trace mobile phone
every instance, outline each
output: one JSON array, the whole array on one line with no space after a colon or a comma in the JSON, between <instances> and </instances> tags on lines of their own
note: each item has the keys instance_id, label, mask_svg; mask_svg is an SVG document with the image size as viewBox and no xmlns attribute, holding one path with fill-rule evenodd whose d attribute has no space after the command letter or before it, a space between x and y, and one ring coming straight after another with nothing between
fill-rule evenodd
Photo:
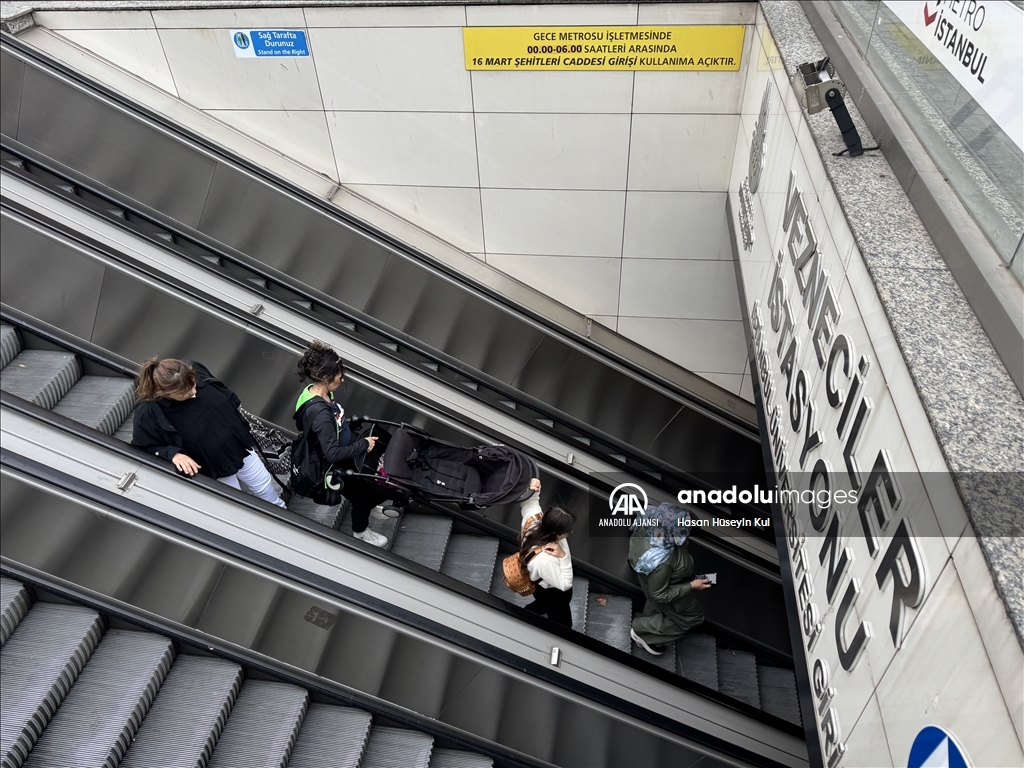
<instances>
[{"instance_id":1,"label":"mobile phone","mask_svg":"<svg viewBox=\"0 0 1024 768\"><path fill-rule=\"evenodd\" d=\"M709 580L713 584L717 584L717 573L709 573L705 574L699 574L694 577L695 580Z\"/></svg>"}]
</instances>

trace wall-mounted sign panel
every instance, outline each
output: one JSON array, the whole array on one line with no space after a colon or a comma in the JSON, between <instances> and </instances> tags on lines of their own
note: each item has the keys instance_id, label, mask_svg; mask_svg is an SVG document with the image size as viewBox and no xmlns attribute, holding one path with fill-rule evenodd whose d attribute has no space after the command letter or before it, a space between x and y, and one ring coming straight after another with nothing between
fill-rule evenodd
<instances>
[{"instance_id":1,"label":"wall-mounted sign panel","mask_svg":"<svg viewBox=\"0 0 1024 768\"><path fill-rule=\"evenodd\" d=\"M1018 146L1024 148L1024 47L1021 43L1024 32L1024 10L1008 0L989 0L985 2L950 2L946 0L885 0L885 4L921 42L937 60L997 123Z\"/></svg>"},{"instance_id":2,"label":"wall-mounted sign panel","mask_svg":"<svg viewBox=\"0 0 1024 768\"><path fill-rule=\"evenodd\" d=\"M464 50L467 70L491 70L634 71L739 71L746 27L738 26L637 26L613 27L464 27Z\"/></svg>"},{"instance_id":3,"label":"wall-mounted sign panel","mask_svg":"<svg viewBox=\"0 0 1024 768\"><path fill-rule=\"evenodd\" d=\"M230 30L231 44L236 56L240 58L288 57L309 57L310 53L305 30L264 30Z\"/></svg>"}]
</instances>

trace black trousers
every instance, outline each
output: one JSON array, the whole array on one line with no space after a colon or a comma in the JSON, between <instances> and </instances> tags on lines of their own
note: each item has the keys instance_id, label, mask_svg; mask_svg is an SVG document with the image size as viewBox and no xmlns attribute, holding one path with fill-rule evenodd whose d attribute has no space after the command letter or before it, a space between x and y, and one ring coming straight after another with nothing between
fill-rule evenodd
<instances>
[{"instance_id":1,"label":"black trousers","mask_svg":"<svg viewBox=\"0 0 1024 768\"><path fill-rule=\"evenodd\" d=\"M539 615L546 615L548 619L571 629L572 623L570 604L572 597L572 588L565 591L552 588L546 588L538 586L533 594L534 601L526 606L526 610Z\"/></svg>"},{"instance_id":2,"label":"black trousers","mask_svg":"<svg viewBox=\"0 0 1024 768\"><path fill-rule=\"evenodd\" d=\"M378 484L376 480L356 477L346 477L342 493L353 506L352 517L353 531L357 533L364 531L368 527L369 515L374 507L389 499L400 501L404 498L400 492ZM379 438L374 450L366 454L359 467L353 461L345 468L364 473L375 473L380 457L384 454L391 436L389 431L376 425L373 433Z\"/></svg>"}]
</instances>

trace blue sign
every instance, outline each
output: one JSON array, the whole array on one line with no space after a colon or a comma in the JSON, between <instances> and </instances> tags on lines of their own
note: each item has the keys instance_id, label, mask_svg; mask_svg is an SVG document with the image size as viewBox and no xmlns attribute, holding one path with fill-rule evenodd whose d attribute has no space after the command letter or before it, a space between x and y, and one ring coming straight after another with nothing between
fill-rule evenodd
<instances>
[{"instance_id":1,"label":"blue sign","mask_svg":"<svg viewBox=\"0 0 1024 768\"><path fill-rule=\"evenodd\" d=\"M245 58L280 57L309 57L310 53L305 30L230 30L231 40L236 57Z\"/></svg>"},{"instance_id":2,"label":"blue sign","mask_svg":"<svg viewBox=\"0 0 1024 768\"><path fill-rule=\"evenodd\" d=\"M970 768L965 752L956 741L954 736L938 726L926 726L918 734L913 743L908 760L908 768Z\"/></svg>"}]
</instances>

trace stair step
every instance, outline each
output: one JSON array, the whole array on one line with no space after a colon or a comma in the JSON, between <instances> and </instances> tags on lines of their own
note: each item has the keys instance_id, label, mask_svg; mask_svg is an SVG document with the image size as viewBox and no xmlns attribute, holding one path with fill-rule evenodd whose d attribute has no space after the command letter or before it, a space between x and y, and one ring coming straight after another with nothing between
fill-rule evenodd
<instances>
[{"instance_id":1,"label":"stair step","mask_svg":"<svg viewBox=\"0 0 1024 768\"><path fill-rule=\"evenodd\" d=\"M183 655L175 661L123 761L119 768L147 768L154 765L163 768L190 768L207 763L227 720L243 680L241 667L231 662L213 658Z\"/></svg>"},{"instance_id":2,"label":"stair step","mask_svg":"<svg viewBox=\"0 0 1024 768\"><path fill-rule=\"evenodd\" d=\"M793 671L782 668L768 666L759 666L758 671L761 709L767 713L774 715L798 726L802 726L802 722L795 678Z\"/></svg>"},{"instance_id":3,"label":"stair step","mask_svg":"<svg viewBox=\"0 0 1024 768\"><path fill-rule=\"evenodd\" d=\"M578 632L585 634L587 621L587 608L589 592L589 580L584 577L578 576L574 576L573 583L573 595L571 600L570 607L572 618L573 629Z\"/></svg>"},{"instance_id":4,"label":"stair step","mask_svg":"<svg viewBox=\"0 0 1024 768\"><path fill-rule=\"evenodd\" d=\"M0 652L2 672L0 676L0 709L4 715L0 719L0 760L6 765L20 766L73 684L103 635L104 621L96 612L82 607L42 603L29 610Z\"/></svg>"},{"instance_id":5,"label":"stair step","mask_svg":"<svg viewBox=\"0 0 1024 768\"><path fill-rule=\"evenodd\" d=\"M20 335L15 327L5 324L0 324L0 369L5 368L18 354L22 349L22 344Z\"/></svg>"},{"instance_id":6,"label":"stair step","mask_svg":"<svg viewBox=\"0 0 1024 768\"><path fill-rule=\"evenodd\" d=\"M40 350L24 350L16 357L0 373L0 389L47 409L52 409L71 388L81 375L81 366L77 356L72 353Z\"/></svg>"},{"instance_id":7,"label":"stair step","mask_svg":"<svg viewBox=\"0 0 1024 768\"><path fill-rule=\"evenodd\" d=\"M475 753L444 749L435 749L432 753L428 768L492 768L494 762L489 758Z\"/></svg>"},{"instance_id":8,"label":"stair step","mask_svg":"<svg viewBox=\"0 0 1024 768\"><path fill-rule=\"evenodd\" d=\"M719 688L720 692L733 698L760 709L760 700L756 659L752 653L723 649L718 649L718 666Z\"/></svg>"},{"instance_id":9,"label":"stair step","mask_svg":"<svg viewBox=\"0 0 1024 768\"><path fill-rule=\"evenodd\" d=\"M428 768L433 739L424 733L389 727L374 727L370 733L364 758L359 768Z\"/></svg>"},{"instance_id":10,"label":"stair step","mask_svg":"<svg viewBox=\"0 0 1024 768\"><path fill-rule=\"evenodd\" d=\"M719 678L717 644L714 636L697 633L690 633L676 641L676 648L678 672L682 677L714 690L719 690Z\"/></svg>"},{"instance_id":11,"label":"stair step","mask_svg":"<svg viewBox=\"0 0 1024 768\"><path fill-rule=\"evenodd\" d=\"M499 542L497 538L464 534L453 534L449 541L441 569L442 573L485 592L489 589L498 551Z\"/></svg>"},{"instance_id":12,"label":"stair step","mask_svg":"<svg viewBox=\"0 0 1024 768\"><path fill-rule=\"evenodd\" d=\"M32 604L33 600L29 590L21 583L5 577L0 577L0 647L5 644Z\"/></svg>"},{"instance_id":13,"label":"stair step","mask_svg":"<svg viewBox=\"0 0 1024 768\"><path fill-rule=\"evenodd\" d=\"M631 641L631 652L632 656L645 660L673 674L677 674L676 643L674 642L663 646L664 650L661 655L654 655L649 653L645 650L637 643Z\"/></svg>"},{"instance_id":14,"label":"stair step","mask_svg":"<svg viewBox=\"0 0 1024 768\"><path fill-rule=\"evenodd\" d=\"M114 433L115 438L130 444L133 437L133 429L134 423L133 412L132 410Z\"/></svg>"},{"instance_id":15,"label":"stair step","mask_svg":"<svg viewBox=\"0 0 1024 768\"><path fill-rule=\"evenodd\" d=\"M313 703L309 707L287 768L358 768L366 745L372 718L368 712L339 706Z\"/></svg>"},{"instance_id":16,"label":"stair step","mask_svg":"<svg viewBox=\"0 0 1024 768\"><path fill-rule=\"evenodd\" d=\"M107 435L112 435L132 411L135 404L134 383L129 379L122 377L98 376L83 376L57 404L52 410L85 425L96 429Z\"/></svg>"},{"instance_id":17,"label":"stair step","mask_svg":"<svg viewBox=\"0 0 1024 768\"><path fill-rule=\"evenodd\" d=\"M174 660L174 644L167 638L147 632L111 630L106 633L48 726L35 745L24 764L25 768L79 768L83 766L116 767L127 750Z\"/></svg>"},{"instance_id":18,"label":"stair step","mask_svg":"<svg viewBox=\"0 0 1024 768\"><path fill-rule=\"evenodd\" d=\"M453 525L452 519L441 515L429 515L413 513L406 513L401 518L391 551L435 571L440 570Z\"/></svg>"},{"instance_id":19,"label":"stair step","mask_svg":"<svg viewBox=\"0 0 1024 768\"><path fill-rule=\"evenodd\" d=\"M632 602L630 597L591 593L587 600L586 634L591 637L629 654L631 644L630 633L632 614Z\"/></svg>"},{"instance_id":20,"label":"stair step","mask_svg":"<svg viewBox=\"0 0 1024 768\"><path fill-rule=\"evenodd\" d=\"M398 527L402 518L386 518L380 519L371 514L368 525L369 529L384 536L388 542L384 549L389 550L392 548L394 542ZM351 509L346 505L343 511L341 523L338 530L348 535L353 535Z\"/></svg>"},{"instance_id":21,"label":"stair step","mask_svg":"<svg viewBox=\"0 0 1024 768\"><path fill-rule=\"evenodd\" d=\"M207 768L278 768L287 764L307 707L308 695L304 689L285 683L249 679L243 685Z\"/></svg>"},{"instance_id":22,"label":"stair step","mask_svg":"<svg viewBox=\"0 0 1024 768\"><path fill-rule=\"evenodd\" d=\"M287 503L287 508L291 511L315 522L335 530L340 528L344 512L349 503L346 499L342 505L332 506L318 505L311 499L292 494Z\"/></svg>"}]
</instances>

